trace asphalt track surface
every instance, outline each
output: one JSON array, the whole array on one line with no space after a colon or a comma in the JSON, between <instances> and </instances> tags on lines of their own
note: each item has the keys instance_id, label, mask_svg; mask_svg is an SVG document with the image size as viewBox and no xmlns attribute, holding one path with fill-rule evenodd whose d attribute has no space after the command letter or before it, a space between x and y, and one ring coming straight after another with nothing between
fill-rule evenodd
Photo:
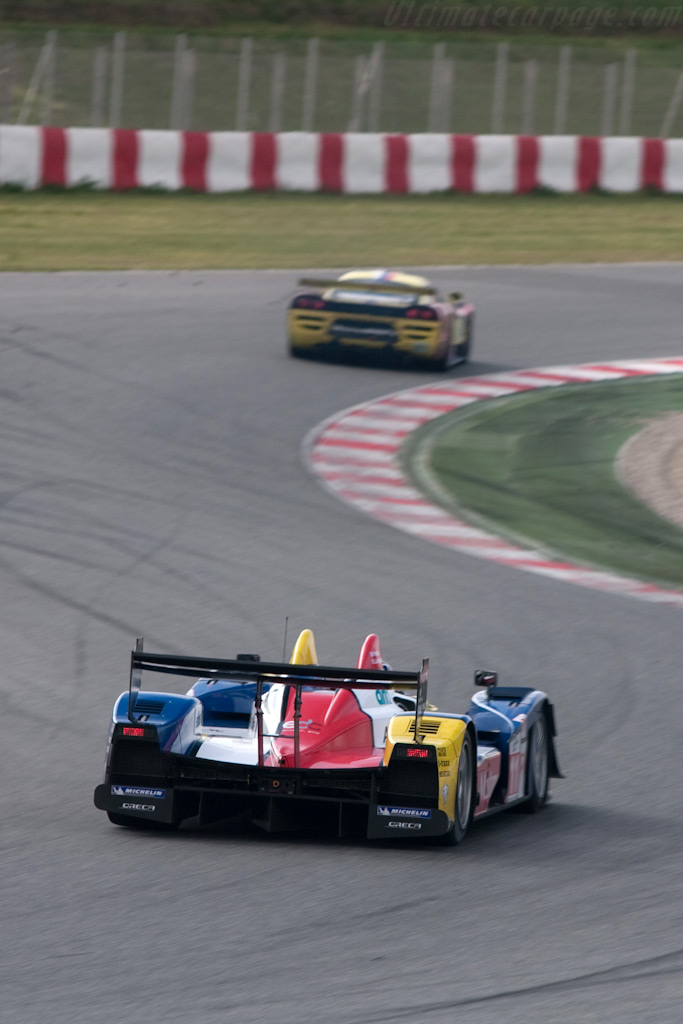
<instances>
[{"instance_id":1,"label":"asphalt track surface","mask_svg":"<svg viewBox=\"0 0 683 1024\"><path fill-rule=\"evenodd\" d=\"M292 361L284 353L283 308L294 273L0 275L2 481L0 513L2 760L0 1020L20 1024L145 1022L386 1024L403 1021L532 1024L679 1024L683 1016L681 612L536 577L442 549L392 530L337 502L308 475L300 459L301 438L320 420L347 406L430 379L429 374ZM92 806L112 701L126 685L128 653L136 635L145 635L146 648L226 656L245 650L280 657L285 614L291 638L306 625L314 629L321 661L352 662L367 631L379 632L386 657L398 668L415 668L424 654L431 657L432 698L445 710L463 710L475 667L498 669L504 680L547 688L556 705L564 780L554 784L554 801L537 816L501 815L475 827L456 850L224 832L142 835L114 827ZM433 274L439 285L461 282L480 310L473 373L598 359L681 355L683 265L444 269Z\"/></svg>"}]
</instances>

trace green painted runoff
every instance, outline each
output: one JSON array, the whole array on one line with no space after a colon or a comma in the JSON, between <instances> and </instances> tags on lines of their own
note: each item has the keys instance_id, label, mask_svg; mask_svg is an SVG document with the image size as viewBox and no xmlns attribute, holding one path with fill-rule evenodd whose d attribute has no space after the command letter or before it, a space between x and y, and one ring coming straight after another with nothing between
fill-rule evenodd
<instances>
[{"instance_id":1,"label":"green painted runoff","mask_svg":"<svg viewBox=\"0 0 683 1024\"><path fill-rule=\"evenodd\" d=\"M513 539L548 549L580 562L671 585L683 585L683 531L650 510L618 482L614 462L622 444L656 417L683 410L683 374L646 380L626 380L607 384L569 385L473 406L433 422L414 433L404 452L406 470L422 490L460 516Z\"/></svg>"}]
</instances>

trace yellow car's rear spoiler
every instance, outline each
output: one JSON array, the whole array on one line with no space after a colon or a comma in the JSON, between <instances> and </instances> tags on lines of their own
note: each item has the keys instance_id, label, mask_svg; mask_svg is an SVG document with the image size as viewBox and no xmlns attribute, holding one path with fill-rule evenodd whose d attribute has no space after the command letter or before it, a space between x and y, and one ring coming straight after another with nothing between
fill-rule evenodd
<instances>
[{"instance_id":1,"label":"yellow car's rear spoiler","mask_svg":"<svg viewBox=\"0 0 683 1024\"><path fill-rule=\"evenodd\" d=\"M331 289L364 291L384 293L430 295L437 295L436 289L430 286L412 285L390 281L333 280L310 278L303 278L298 281L299 287L310 287L323 290Z\"/></svg>"}]
</instances>

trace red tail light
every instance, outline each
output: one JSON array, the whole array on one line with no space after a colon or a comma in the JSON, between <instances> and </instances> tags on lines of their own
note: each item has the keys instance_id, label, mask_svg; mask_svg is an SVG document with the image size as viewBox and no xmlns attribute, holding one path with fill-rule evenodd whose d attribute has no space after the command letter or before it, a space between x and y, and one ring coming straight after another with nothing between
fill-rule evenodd
<instances>
[{"instance_id":1,"label":"red tail light","mask_svg":"<svg viewBox=\"0 0 683 1024\"><path fill-rule=\"evenodd\" d=\"M411 747L406 750L406 756L413 758L427 758L429 755L429 749L422 747Z\"/></svg>"},{"instance_id":2,"label":"red tail light","mask_svg":"<svg viewBox=\"0 0 683 1024\"><path fill-rule=\"evenodd\" d=\"M131 727L123 726L122 732L124 736L135 737L144 737L145 733L144 728L140 727Z\"/></svg>"},{"instance_id":3,"label":"red tail light","mask_svg":"<svg viewBox=\"0 0 683 1024\"><path fill-rule=\"evenodd\" d=\"M300 296L295 299L293 304L295 308L302 308L323 309L325 306L325 301L317 297L307 296Z\"/></svg>"},{"instance_id":4,"label":"red tail light","mask_svg":"<svg viewBox=\"0 0 683 1024\"><path fill-rule=\"evenodd\" d=\"M437 314L434 310L428 307L411 307L405 312L405 316L413 319L434 320L438 319Z\"/></svg>"}]
</instances>

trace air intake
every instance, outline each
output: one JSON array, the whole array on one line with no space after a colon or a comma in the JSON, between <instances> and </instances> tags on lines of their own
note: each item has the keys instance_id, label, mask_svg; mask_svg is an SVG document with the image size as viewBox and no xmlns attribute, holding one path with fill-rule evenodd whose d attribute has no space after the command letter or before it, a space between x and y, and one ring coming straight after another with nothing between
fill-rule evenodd
<instances>
[{"instance_id":1,"label":"air intake","mask_svg":"<svg viewBox=\"0 0 683 1024\"><path fill-rule=\"evenodd\" d=\"M155 714L161 714L167 701L142 698L138 698L133 707L133 712L139 714Z\"/></svg>"}]
</instances>

